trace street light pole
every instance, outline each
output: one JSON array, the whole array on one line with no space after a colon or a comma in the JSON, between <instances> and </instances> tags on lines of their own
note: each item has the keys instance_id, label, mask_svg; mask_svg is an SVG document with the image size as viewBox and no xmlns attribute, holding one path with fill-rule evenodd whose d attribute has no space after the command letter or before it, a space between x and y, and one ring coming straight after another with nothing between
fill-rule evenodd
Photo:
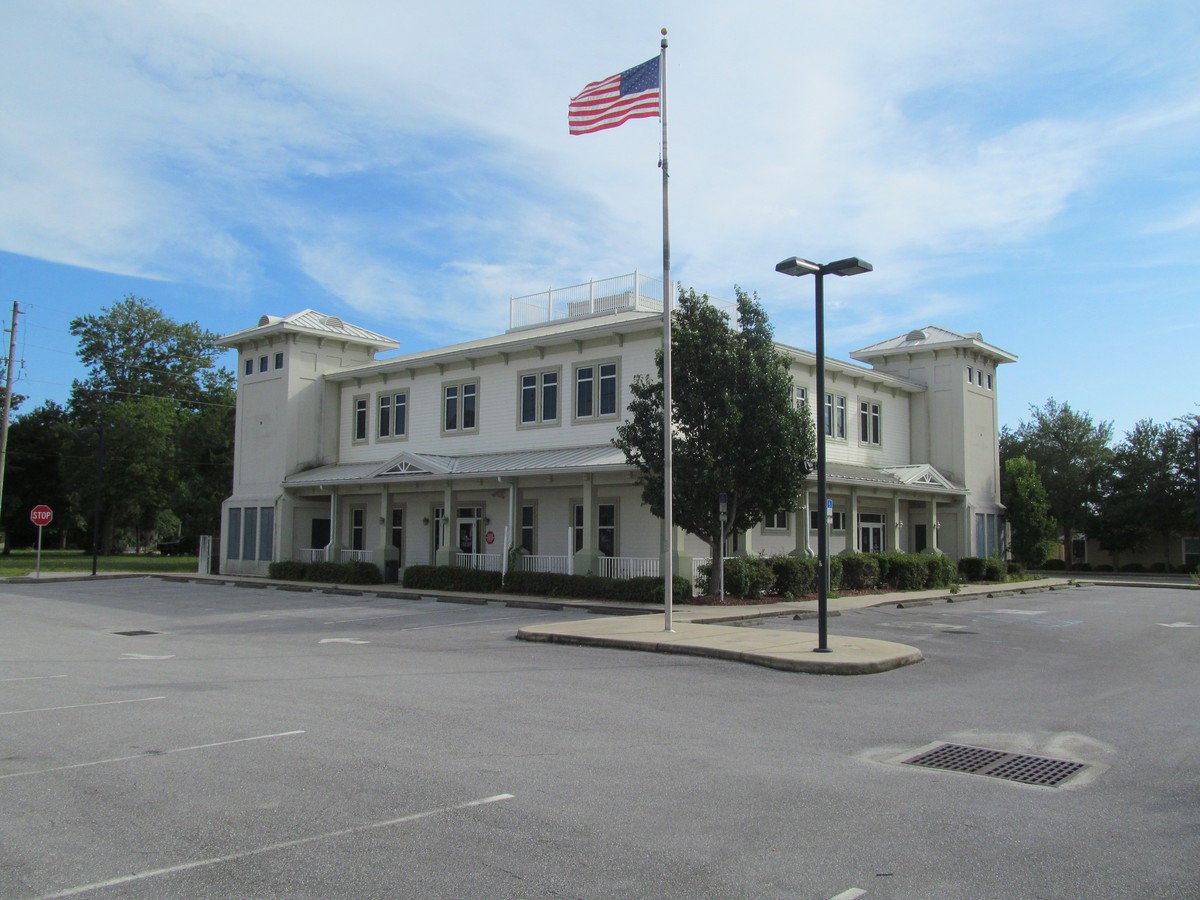
<instances>
[{"instance_id":1,"label":"street light pole","mask_svg":"<svg viewBox=\"0 0 1200 900\"><path fill-rule=\"evenodd\" d=\"M828 504L827 475L827 426L832 427L832 411L826 406L825 389L825 366L823 277L827 274L846 276L873 271L871 264L854 257L822 265L795 256L777 264L775 271L794 276L815 275L816 383L818 419L817 438L817 476L819 519L818 536L818 645L813 652L828 653L828 599L830 582L828 536L831 514Z\"/></svg>"}]
</instances>

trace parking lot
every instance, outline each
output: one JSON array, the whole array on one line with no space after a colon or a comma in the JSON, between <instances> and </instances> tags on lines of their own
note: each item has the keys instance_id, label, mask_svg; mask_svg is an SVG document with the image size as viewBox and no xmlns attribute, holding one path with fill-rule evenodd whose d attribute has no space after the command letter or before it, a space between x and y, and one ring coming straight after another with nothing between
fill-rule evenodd
<instances>
[{"instance_id":1,"label":"parking lot","mask_svg":"<svg viewBox=\"0 0 1200 900\"><path fill-rule=\"evenodd\" d=\"M1200 897L1200 731L1195 714L1200 678L1200 593L1182 589L1085 588L845 613L830 620L830 631L918 645L927 661L885 674L853 677L810 676L706 659L516 641L519 626L590 615L580 611L553 611L141 579L0 586L0 897L581 897L993 898L1054 897ZM1086 763L1081 773L1056 788L901 764L938 741ZM774 619L749 627L813 629L815 623Z\"/></svg>"}]
</instances>

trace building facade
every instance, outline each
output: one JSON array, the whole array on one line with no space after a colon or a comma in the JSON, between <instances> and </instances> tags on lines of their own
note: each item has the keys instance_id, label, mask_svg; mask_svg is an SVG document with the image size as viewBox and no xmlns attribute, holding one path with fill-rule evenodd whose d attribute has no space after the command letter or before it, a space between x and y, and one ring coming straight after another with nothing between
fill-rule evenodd
<instances>
[{"instance_id":1,"label":"building facade","mask_svg":"<svg viewBox=\"0 0 1200 900\"><path fill-rule=\"evenodd\" d=\"M271 560L360 560L374 563L393 581L411 564L444 564L503 570L512 565L536 570L613 576L657 575L664 548L661 523L642 504L634 470L611 444L630 398L629 385L637 375L656 376L654 356L662 341L661 284L637 274L513 300L509 329L502 335L428 351L379 358L399 343L310 309L283 318L269 316L219 342L239 352L233 493L224 503L220 566L224 573L265 575ZM931 326L855 351L852 361L826 361L826 397L815 397L815 355L780 344L791 363L797 403L808 403L827 436L829 495L834 502L830 550L939 550L955 557L1003 552L1004 514L1000 504L997 407L998 367L1017 358L971 335ZM728 553L816 553L815 479L793 512L781 511L735 540ZM679 531L670 546L679 575L690 576L709 551L700 539Z\"/></svg>"}]
</instances>

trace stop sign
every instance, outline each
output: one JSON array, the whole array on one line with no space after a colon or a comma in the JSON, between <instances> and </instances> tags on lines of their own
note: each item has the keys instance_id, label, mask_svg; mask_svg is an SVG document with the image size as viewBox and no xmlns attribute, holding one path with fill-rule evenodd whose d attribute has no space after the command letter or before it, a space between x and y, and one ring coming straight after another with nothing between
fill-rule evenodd
<instances>
[{"instance_id":1,"label":"stop sign","mask_svg":"<svg viewBox=\"0 0 1200 900\"><path fill-rule=\"evenodd\" d=\"M39 504L32 509L30 515L30 519L33 524L37 526L45 526L50 524L53 519L53 513L50 507L43 504Z\"/></svg>"}]
</instances>

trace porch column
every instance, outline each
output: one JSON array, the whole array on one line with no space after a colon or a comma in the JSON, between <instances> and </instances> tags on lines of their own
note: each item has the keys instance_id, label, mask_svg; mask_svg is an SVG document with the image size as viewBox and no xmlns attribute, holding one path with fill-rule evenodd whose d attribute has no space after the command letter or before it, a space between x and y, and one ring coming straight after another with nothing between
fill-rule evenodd
<instances>
[{"instance_id":1,"label":"porch column","mask_svg":"<svg viewBox=\"0 0 1200 900\"><path fill-rule=\"evenodd\" d=\"M928 503L930 514L931 548L936 552L941 553L939 545L938 534L940 526L937 515L937 503L936 498L930 497Z\"/></svg>"},{"instance_id":2,"label":"porch column","mask_svg":"<svg viewBox=\"0 0 1200 900\"><path fill-rule=\"evenodd\" d=\"M849 536L846 545L855 552L862 552L860 532L858 518L858 489L851 487L850 491L847 529Z\"/></svg>"},{"instance_id":3,"label":"porch column","mask_svg":"<svg viewBox=\"0 0 1200 900\"><path fill-rule=\"evenodd\" d=\"M382 485L380 494L379 531L376 551L374 555L374 561L386 579L386 563L390 560L398 563L399 557L398 551L391 544L391 519L390 496L387 485Z\"/></svg>"},{"instance_id":4,"label":"porch column","mask_svg":"<svg viewBox=\"0 0 1200 900\"><path fill-rule=\"evenodd\" d=\"M795 549L790 555L805 557L813 557L815 553L810 544L810 521L812 505L812 492L806 489L801 493L802 501L801 507L797 512L797 517L795 539Z\"/></svg>"},{"instance_id":5,"label":"porch column","mask_svg":"<svg viewBox=\"0 0 1200 900\"><path fill-rule=\"evenodd\" d=\"M901 551L902 535L902 521L900 517L900 502L899 493L893 495L892 501L892 540L891 549L895 551Z\"/></svg>"},{"instance_id":6,"label":"porch column","mask_svg":"<svg viewBox=\"0 0 1200 900\"><path fill-rule=\"evenodd\" d=\"M325 561L336 561L337 551L341 546L338 518L338 496L336 488L330 488L330 542L326 549Z\"/></svg>"},{"instance_id":7,"label":"porch column","mask_svg":"<svg viewBox=\"0 0 1200 900\"><path fill-rule=\"evenodd\" d=\"M451 533L451 527L455 520L456 513L454 507L455 500L453 482L447 481L444 486L443 497L443 521L441 529L442 541L441 545L435 548L434 559L435 565L446 566L453 565L454 559L453 555L456 549L456 543L454 537Z\"/></svg>"},{"instance_id":8,"label":"porch column","mask_svg":"<svg viewBox=\"0 0 1200 900\"><path fill-rule=\"evenodd\" d=\"M592 475L586 475L582 485L583 492L581 502L583 510L582 515L583 525L582 548L574 554L574 574L599 574L599 552L597 546L597 513L594 481Z\"/></svg>"}]
</instances>

